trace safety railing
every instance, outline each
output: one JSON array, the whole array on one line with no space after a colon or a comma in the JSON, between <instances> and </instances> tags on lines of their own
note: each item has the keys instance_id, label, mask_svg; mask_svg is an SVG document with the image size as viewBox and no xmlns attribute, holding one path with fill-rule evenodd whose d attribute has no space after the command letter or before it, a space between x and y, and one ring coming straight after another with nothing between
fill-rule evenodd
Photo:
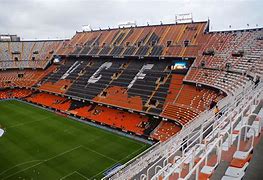
<instances>
[{"instance_id":1,"label":"safety railing","mask_svg":"<svg viewBox=\"0 0 263 180\"><path fill-rule=\"evenodd\" d=\"M103 179L132 179L136 175L141 174L142 177L149 179L149 174L143 175L142 170L153 169L157 165L158 165L170 156L170 157L180 150L186 145L189 147L190 143L194 141L194 138L198 137L200 140L200 134L205 134L204 128L214 121L213 112L207 111L200 114L197 119L193 121L185 126L183 128L180 132L171 138L167 141L156 145L149 150L147 150L142 154L138 156L124 165L122 169L116 173L112 175L104 177ZM225 113L233 110L233 107L236 107L237 104L241 104L242 101L246 101L249 95L253 94L260 93L262 89L262 83L254 90L253 87L248 85L239 92L234 96L229 96L218 103L220 107L224 106L223 110ZM199 128L201 129L198 131L199 135L197 134L193 135L192 132ZM167 167L167 163L163 163L163 167ZM157 172L162 172L161 170ZM158 169L162 169L161 167ZM189 136L192 135L192 137ZM151 164L151 166L148 165Z\"/></svg>"}]
</instances>

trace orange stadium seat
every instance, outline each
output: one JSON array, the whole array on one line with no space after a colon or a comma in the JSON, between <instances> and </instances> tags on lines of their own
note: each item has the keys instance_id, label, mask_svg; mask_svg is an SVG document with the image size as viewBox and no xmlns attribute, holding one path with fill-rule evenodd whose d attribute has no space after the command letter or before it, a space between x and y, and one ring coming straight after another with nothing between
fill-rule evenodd
<instances>
[{"instance_id":1,"label":"orange stadium seat","mask_svg":"<svg viewBox=\"0 0 263 180\"><path fill-rule=\"evenodd\" d=\"M0 43L0 88L19 87L32 88L36 90L1 90L1 98L24 97L29 101L53 108L65 112L69 112L88 119L142 135L147 131L146 124L153 124L148 135L157 140L164 141L180 131L180 127L176 125L175 121L183 126L190 123L202 112L209 109L211 101L219 101L228 95L233 95L250 84L252 78L250 73L262 75L263 65L261 59L262 51L261 30L256 30L225 32L208 32L209 22L204 22L187 23L123 28L78 32L69 40L53 41L28 41ZM143 116L137 115L106 107L110 106L153 116L159 116L159 120L155 122ZM85 102L90 101L103 105L94 107L87 104L72 109L72 105L79 100ZM178 61L187 62L186 69L180 70L171 68ZM52 62L55 55L62 59L58 64ZM161 121L162 117L168 121ZM62 97L53 94L60 94Z\"/></svg>"}]
</instances>

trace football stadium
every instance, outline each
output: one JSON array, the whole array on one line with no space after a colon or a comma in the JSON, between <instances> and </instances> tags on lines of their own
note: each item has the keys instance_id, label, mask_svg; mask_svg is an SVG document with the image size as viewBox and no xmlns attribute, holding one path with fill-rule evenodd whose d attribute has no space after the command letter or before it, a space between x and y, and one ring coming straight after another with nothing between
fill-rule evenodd
<instances>
[{"instance_id":1,"label":"football stadium","mask_svg":"<svg viewBox=\"0 0 263 180\"><path fill-rule=\"evenodd\" d=\"M178 179L215 180L254 180L261 179L263 160L262 156L263 146L262 136L263 116L263 28L258 25L252 27L248 25L238 29L211 30L211 19L195 20L191 13L175 14L175 20L168 23L161 23L139 25L135 22L121 23L115 22L115 27L76 30L71 38L45 39L23 39L23 33L21 36L0 31L0 180L81 180L89 179L118 180L174 180Z\"/></svg>"}]
</instances>

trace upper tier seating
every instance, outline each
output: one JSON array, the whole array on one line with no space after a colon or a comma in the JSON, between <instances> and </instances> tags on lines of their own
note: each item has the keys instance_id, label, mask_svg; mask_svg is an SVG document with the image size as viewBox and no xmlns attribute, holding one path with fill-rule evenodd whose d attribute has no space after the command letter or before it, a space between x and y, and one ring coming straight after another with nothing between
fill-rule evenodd
<instances>
[{"instance_id":1,"label":"upper tier seating","mask_svg":"<svg viewBox=\"0 0 263 180\"><path fill-rule=\"evenodd\" d=\"M68 60L57 70L43 80L40 89L54 92L58 92L53 90L54 88L67 90L66 94L74 96L114 105L124 106L128 108L132 107L137 110L143 110L143 106L148 105L151 98L156 90L163 96L159 99L159 103L163 103L165 98L166 91L168 90L168 85L169 81L165 84L164 82L168 80L168 76L172 71L167 69L171 65L171 61L157 61L153 62L149 61L140 61L132 60L128 61L120 60L78 60L76 61ZM70 83L64 85L62 84L66 81ZM162 92L159 92L162 87ZM50 88L44 88L48 86Z\"/></svg>"},{"instance_id":2,"label":"upper tier seating","mask_svg":"<svg viewBox=\"0 0 263 180\"><path fill-rule=\"evenodd\" d=\"M0 79L0 87L21 86L34 86L41 90L68 95L76 99L80 98L99 103L155 115L169 119L175 119L183 126L194 119L201 112L207 109L211 101L216 99L218 101L226 95L232 95L251 84L251 79L262 75L263 69L262 62L262 33L262 29L224 32L207 32L207 21L198 23L190 23L113 29L84 32L78 32L71 40L59 41L54 46L53 42L21 42L3 43L0 47L0 58L17 63L24 62L24 58L30 60L37 54L36 58L45 59L45 53L51 54L63 55L61 65L53 65L46 71L49 75L35 73L35 71L23 70L25 78L18 78L16 71L2 71ZM183 57L185 61L190 63L196 58L186 76L171 70L171 65L174 65L173 58ZM65 105L57 109L67 109L72 101L68 101ZM152 129L159 123L153 123ZM55 51L49 53L49 49L53 49ZM1 67L6 67L2 63ZM17 64L18 68L22 64ZM135 58L131 56L140 56Z\"/></svg>"},{"instance_id":3,"label":"upper tier seating","mask_svg":"<svg viewBox=\"0 0 263 180\"><path fill-rule=\"evenodd\" d=\"M201 47L198 40L203 36L207 23L205 22L198 22L200 23L178 24L172 24L164 26L160 25L154 26L125 28L101 30L84 32L77 32L73 38L69 42L65 43L65 51L60 51L60 54L68 53L72 55L106 56L149 56L153 57L164 56L183 56L188 55L195 56ZM187 42L187 45L184 43Z\"/></svg>"},{"instance_id":4,"label":"upper tier seating","mask_svg":"<svg viewBox=\"0 0 263 180\"><path fill-rule=\"evenodd\" d=\"M263 33L262 29L258 29L254 30L227 32L210 33L206 35L208 36L207 43L199 52L197 58L194 63L191 70L185 80L187 81L200 83L212 86L211 85L229 94L234 94L238 89L242 88L251 83L250 79L255 79L258 75L258 77L262 76L263 72L263 63L262 59L263 53L263 43L262 39Z\"/></svg>"},{"instance_id":5,"label":"upper tier seating","mask_svg":"<svg viewBox=\"0 0 263 180\"><path fill-rule=\"evenodd\" d=\"M53 56L55 54L56 54L61 47L62 45L62 41L21 41L17 42L0 42L0 68L2 69L23 68L45 68Z\"/></svg>"},{"instance_id":6,"label":"upper tier seating","mask_svg":"<svg viewBox=\"0 0 263 180\"><path fill-rule=\"evenodd\" d=\"M146 60L121 60L117 59L104 60L100 59L86 60L81 58L73 60L69 58L55 71L50 75L45 77L40 84L39 89L56 93L66 94L77 98L81 98L94 101L98 103L102 103L129 109L146 112L158 115L161 114L163 117L175 119L182 124L188 123L209 105L210 101L218 95L214 90L210 90L203 88L200 91L189 85L183 85L183 81L184 75L174 74L170 67L174 62L171 60L156 61ZM181 115L177 113L182 112Z\"/></svg>"},{"instance_id":7,"label":"upper tier seating","mask_svg":"<svg viewBox=\"0 0 263 180\"><path fill-rule=\"evenodd\" d=\"M240 88L242 88L246 86L250 82L248 77L241 74L218 70L206 69L192 68L189 73L188 76L186 76L185 80L190 81L192 81L208 85L213 86L229 94L233 94L234 93Z\"/></svg>"},{"instance_id":8,"label":"upper tier seating","mask_svg":"<svg viewBox=\"0 0 263 180\"><path fill-rule=\"evenodd\" d=\"M262 56L263 52L263 41L259 38L263 36L263 31L261 30L256 31L252 30L250 31L223 32L217 33L213 33L206 35L210 38L207 45L203 46L199 53L194 65L195 67L199 67L203 63L206 68L225 69L227 63L230 67L227 69L229 70L241 72L253 71L254 73L258 73L262 74L263 66ZM209 50L214 52L214 55L204 55L203 52Z\"/></svg>"}]
</instances>

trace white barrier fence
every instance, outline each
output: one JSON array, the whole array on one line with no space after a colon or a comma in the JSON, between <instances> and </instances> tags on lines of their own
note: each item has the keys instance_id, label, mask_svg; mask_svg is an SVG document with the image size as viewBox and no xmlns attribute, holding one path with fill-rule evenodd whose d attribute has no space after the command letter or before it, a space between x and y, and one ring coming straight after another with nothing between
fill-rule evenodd
<instances>
[{"instance_id":1,"label":"white barrier fence","mask_svg":"<svg viewBox=\"0 0 263 180\"><path fill-rule=\"evenodd\" d=\"M166 174L173 173L178 167L171 169L170 165L167 160L174 156L175 156L181 151L186 152L187 148L186 150L184 147L188 148L193 146L203 140L205 134L210 132L207 131L208 127L214 126L215 117L214 116L213 111L204 111L194 120L184 126L180 132L165 142L156 144L152 147L136 157L131 160L125 164L121 170L112 175L107 176L102 179L119 179L117 180L132 179L136 175L140 175L140 179L149 179L157 177L160 174ZM262 90L262 83L255 89L251 84L247 84L243 89L238 91L234 96L229 96L222 100L218 103L219 107L223 108L224 114L220 119L221 122L226 114L232 113L234 109L242 109L241 105L247 104L251 97L258 98ZM152 174L149 172L157 169L161 169L157 172Z\"/></svg>"}]
</instances>

